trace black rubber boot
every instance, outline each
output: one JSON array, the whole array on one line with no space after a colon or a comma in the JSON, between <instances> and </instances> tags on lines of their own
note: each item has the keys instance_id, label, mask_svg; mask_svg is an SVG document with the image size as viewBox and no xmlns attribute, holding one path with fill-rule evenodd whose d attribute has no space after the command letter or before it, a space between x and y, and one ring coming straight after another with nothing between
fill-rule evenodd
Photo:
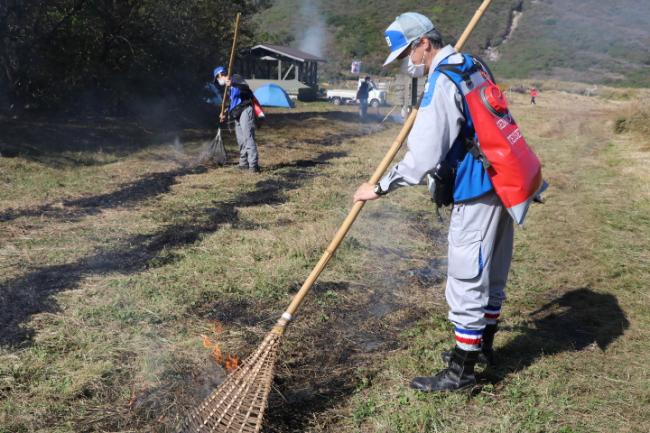
<instances>
[{"instance_id":1,"label":"black rubber boot","mask_svg":"<svg viewBox=\"0 0 650 433\"><path fill-rule=\"evenodd\" d=\"M493 348L494 337L498 329L498 323L496 324L487 325L484 330L482 337L481 350L477 359L477 363L483 365L495 365L494 351ZM452 350L442 352L441 357L446 364L449 364L452 354Z\"/></svg>"},{"instance_id":2,"label":"black rubber boot","mask_svg":"<svg viewBox=\"0 0 650 433\"><path fill-rule=\"evenodd\" d=\"M455 347L452 353L448 368L438 372L435 376L429 377L416 377L410 382L410 387L417 390L425 392L456 391L473 387L476 383L476 379L474 375L474 367L476 363L479 351L465 351Z\"/></svg>"},{"instance_id":3,"label":"black rubber boot","mask_svg":"<svg viewBox=\"0 0 650 433\"><path fill-rule=\"evenodd\" d=\"M481 353L478 358L484 357L486 365L495 365L495 359L493 346L494 340L495 335L498 330L498 323L487 325L483 333L481 345L482 344Z\"/></svg>"}]
</instances>

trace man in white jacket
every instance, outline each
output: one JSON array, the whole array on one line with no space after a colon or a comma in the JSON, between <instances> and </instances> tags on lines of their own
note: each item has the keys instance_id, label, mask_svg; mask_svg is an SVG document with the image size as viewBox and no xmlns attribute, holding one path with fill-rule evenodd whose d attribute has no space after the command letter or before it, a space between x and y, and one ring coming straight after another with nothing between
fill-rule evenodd
<instances>
[{"instance_id":1,"label":"man in white jacket","mask_svg":"<svg viewBox=\"0 0 650 433\"><path fill-rule=\"evenodd\" d=\"M452 46L443 44L442 38L429 19L419 13L406 13L399 16L386 30L385 36L391 51L385 65L398 58L404 60L403 71L413 77L428 77L418 114L407 140L408 150L402 160L393 166L377 185L362 184L354 194L354 201L374 200L401 187L420 184L427 174L455 173L455 178L441 179L451 193L449 200L453 203L448 240L448 268L446 295L449 308L448 318L454 326L456 344L453 351L442 353L449 366L431 377L417 377L412 380L411 387L422 391L448 391L464 389L475 385L474 367L477 361L493 362L492 344L502 304L505 299L504 290L512 257L513 237L513 221L495 193L488 175L481 162L468 148L467 141L474 138L475 132L463 97L455 83L440 71L439 67L448 64L463 64L464 58Z\"/></svg>"}]
</instances>

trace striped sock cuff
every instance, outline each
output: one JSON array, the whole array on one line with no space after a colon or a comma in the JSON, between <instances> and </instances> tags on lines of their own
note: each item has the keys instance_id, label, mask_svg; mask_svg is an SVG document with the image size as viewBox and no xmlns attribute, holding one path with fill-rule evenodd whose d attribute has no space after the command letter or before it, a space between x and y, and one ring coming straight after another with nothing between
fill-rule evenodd
<instances>
[{"instance_id":1,"label":"striped sock cuff","mask_svg":"<svg viewBox=\"0 0 650 433\"><path fill-rule=\"evenodd\" d=\"M489 306L484 307L484 317L487 325L488 324L496 324L500 316L501 308L500 306L493 306L487 305Z\"/></svg>"},{"instance_id":2,"label":"striped sock cuff","mask_svg":"<svg viewBox=\"0 0 650 433\"><path fill-rule=\"evenodd\" d=\"M461 328L457 326L455 328L455 337L456 345L461 349L467 351L476 351L480 350L481 346L481 342L483 330L469 330Z\"/></svg>"}]
</instances>

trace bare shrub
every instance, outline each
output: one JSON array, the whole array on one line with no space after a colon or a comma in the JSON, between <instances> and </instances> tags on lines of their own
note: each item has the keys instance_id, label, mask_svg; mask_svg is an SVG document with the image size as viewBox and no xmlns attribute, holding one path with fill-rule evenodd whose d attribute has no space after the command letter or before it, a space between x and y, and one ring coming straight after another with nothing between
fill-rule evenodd
<instances>
[{"instance_id":1,"label":"bare shrub","mask_svg":"<svg viewBox=\"0 0 650 433\"><path fill-rule=\"evenodd\" d=\"M622 115L617 118L614 123L614 129L616 133L636 133L645 135L650 134L650 100L646 99L633 101L624 111Z\"/></svg>"}]
</instances>

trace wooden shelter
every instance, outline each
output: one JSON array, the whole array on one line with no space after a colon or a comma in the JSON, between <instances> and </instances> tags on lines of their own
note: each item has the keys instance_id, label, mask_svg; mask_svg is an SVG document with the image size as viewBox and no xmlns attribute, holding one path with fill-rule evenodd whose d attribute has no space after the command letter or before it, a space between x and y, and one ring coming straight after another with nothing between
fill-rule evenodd
<instances>
[{"instance_id":1,"label":"wooden shelter","mask_svg":"<svg viewBox=\"0 0 650 433\"><path fill-rule=\"evenodd\" d=\"M326 61L319 57L294 48L268 44L258 44L240 53L236 68L237 72L244 76L253 89L267 83L274 83L284 88L290 96L303 100L315 99L318 88L318 63Z\"/></svg>"}]
</instances>

